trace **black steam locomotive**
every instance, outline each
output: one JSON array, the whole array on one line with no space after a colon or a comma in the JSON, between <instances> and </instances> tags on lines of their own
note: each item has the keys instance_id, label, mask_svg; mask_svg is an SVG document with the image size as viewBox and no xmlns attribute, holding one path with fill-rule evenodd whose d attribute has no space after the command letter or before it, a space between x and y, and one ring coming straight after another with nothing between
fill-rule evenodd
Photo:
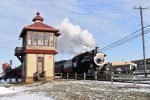
<instances>
[{"instance_id":1,"label":"black steam locomotive","mask_svg":"<svg viewBox=\"0 0 150 100\"><path fill-rule=\"evenodd\" d=\"M97 47L93 50L88 52L82 53L76 56L69 60L64 60L56 62L55 63L55 73L61 73L66 74L68 73L73 74L78 73L76 74L81 74L86 73L86 75L91 76L97 75L98 76L105 78L110 79L112 72L115 73L121 74L123 73L127 73L125 74L131 73L137 69L137 65L131 62L115 62L109 63L111 62L106 62L106 55L98 50L98 47Z\"/></svg>"},{"instance_id":2,"label":"black steam locomotive","mask_svg":"<svg viewBox=\"0 0 150 100\"><path fill-rule=\"evenodd\" d=\"M75 74L73 73L81 74L86 73L88 75L94 76L95 74L99 75L104 74L102 75L106 75L110 77L111 75L112 70L113 72L113 68L111 64L112 63L106 63L106 55L98 50L98 47L95 48L95 49L89 52L82 53L76 56L69 60L66 60L55 62L55 73L62 73L67 74L65 73L70 73Z\"/></svg>"}]
</instances>

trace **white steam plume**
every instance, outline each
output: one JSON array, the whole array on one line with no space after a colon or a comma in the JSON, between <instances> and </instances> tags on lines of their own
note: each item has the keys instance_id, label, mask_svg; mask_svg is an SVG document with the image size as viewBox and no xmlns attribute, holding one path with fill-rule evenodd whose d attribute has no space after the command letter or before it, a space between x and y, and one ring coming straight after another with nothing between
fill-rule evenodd
<instances>
[{"instance_id":1,"label":"white steam plume","mask_svg":"<svg viewBox=\"0 0 150 100\"><path fill-rule=\"evenodd\" d=\"M58 37L58 48L59 52L63 53L67 53L71 54L76 55L80 53L84 52L88 50L90 50L96 46L96 42L92 34L87 31L89 30L84 29L86 30L82 30L79 25L75 25L71 23L70 22L68 18L65 18L59 26L59 28L61 35L62 36Z\"/></svg>"}]
</instances>

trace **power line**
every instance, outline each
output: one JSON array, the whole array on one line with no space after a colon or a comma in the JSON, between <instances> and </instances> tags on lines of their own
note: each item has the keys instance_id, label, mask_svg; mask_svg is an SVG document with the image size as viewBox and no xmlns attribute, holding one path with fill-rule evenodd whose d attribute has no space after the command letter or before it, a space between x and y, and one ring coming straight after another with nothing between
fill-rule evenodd
<instances>
[{"instance_id":1,"label":"power line","mask_svg":"<svg viewBox=\"0 0 150 100\"><path fill-rule=\"evenodd\" d=\"M103 48L100 50L105 51L111 49L115 47L120 46L120 45L130 41L137 38L141 36L141 33L137 33L139 34L136 34L132 37L127 38L123 40L112 45L106 48ZM150 32L150 28L149 30L147 30L146 29L145 34Z\"/></svg>"},{"instance_id":2,"label":"power line","mask_svg":"<svg viewBox=\"0 0 150 100\"><path fill-rule=\"evenodd\" d=\"M141 36L141 32L140 31L143 29L140 29L132 33L131 34L107 46L104 47L100 49L101 51L105 51L118 46L134 39ZM150 25L145 26L144 28L146 29L145 34L150 32L150 28L149 27L150 27ZM147 28L149 28L147 29ZM139 32L140 32L140 33Z\"/></svg>"}]
</instances>

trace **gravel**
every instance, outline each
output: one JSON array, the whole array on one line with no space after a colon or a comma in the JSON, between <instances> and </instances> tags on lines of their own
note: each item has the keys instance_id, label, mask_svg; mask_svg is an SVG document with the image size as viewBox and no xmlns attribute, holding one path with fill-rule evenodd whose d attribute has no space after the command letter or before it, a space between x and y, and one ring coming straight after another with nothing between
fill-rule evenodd
<instances>
[{"instance_id":1,"label":"gravel","mask_svg":"<svg viewBox=\"0 0 150 100\"><path fill-rule=\"evenodd\" d=\"M148 85L141 85L133 86L132 84L128 84L122 83L124 84L117 83L113 85L112 86L110 82L105 82L87 81L64 81L58 80L53 82L42 84L37 86L32 85L32 89L28 90L27 91L31 93L41 93L39 92L45 93L45 96L49 96L53 98L55 100L149 100L150 98L150 86Z\"/></svg>"},{"instance_id":2,"label":"gravel","mask_svg":"<svg viewBox=\"0 0 150 100\"><path fill-rule=\"evenodd\" d=\"M126 83L114 82L113 86L111 83L112 82L98 81L91 81L85 80L87 81L79 80L78 81L72 80L54 80L56 81L48 82L41 82L25 85L16 86L10 85L5 83L5 84L0 83L0 86L3 87L9 88L9 87L16 91L16 93L15 94L11 94L1 95L0 98L2 100L21 100L18 98L22 98L22 100L34 100L32 99L39 100L150 100L150 85L148 84L139 84L135 86L134 87L132 83Z\"/></svg>"}]
</instances>

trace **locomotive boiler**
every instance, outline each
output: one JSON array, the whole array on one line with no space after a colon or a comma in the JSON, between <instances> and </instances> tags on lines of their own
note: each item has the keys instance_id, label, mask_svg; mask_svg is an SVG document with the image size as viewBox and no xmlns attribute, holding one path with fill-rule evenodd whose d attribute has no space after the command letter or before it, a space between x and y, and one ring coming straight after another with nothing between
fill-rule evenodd
<instances>
[{"instance_id":1,"label":"locomotive boiler","mask_svg":"<svg viewBox=\"0 0 150 100\"><path fill-rule=\"evenodd\" d=\"M106 60L106 54L103 53L98 50L98 47L96 47L96 48L91 51L90 51L83 53L80 54L76 56L69 60L66 60L55 62L55 73L70 73L75 74L73 73L81 74L86 73L88 75L94 76L96 74L100 75L101 74L106 74L110 76L111 73L113 69L111 63L107 63Z\"/></svg>"}]
</instances>

